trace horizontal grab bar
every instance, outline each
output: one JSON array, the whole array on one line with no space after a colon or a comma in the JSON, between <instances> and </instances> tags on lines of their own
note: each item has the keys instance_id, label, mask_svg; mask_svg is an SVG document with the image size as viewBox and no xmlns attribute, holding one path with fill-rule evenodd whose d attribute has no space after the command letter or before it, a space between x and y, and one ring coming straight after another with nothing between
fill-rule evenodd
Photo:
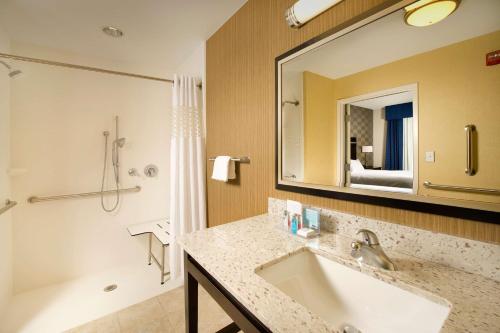
<instances>
[{"instance_id":1,"label":"horizontal grab bar","mask_svg":"<svg viewBox=\"0 0 500 333\"><path fill-rule=\"evenodd\" d=\"M495 195L500 195L500 190L494 189L481 188L471 187L458 186L448 185L434 184L428 181L424 181L423 185L427 188L440 190L457 191L462 192L477 193Z\"/></svg>"},{"instance_id":2,"label":"horizontal grab bar","mask_svg":"<svg viewBox=\"0 0 500 333\"><path fill-rule=\"evenodd\" d=\"M5 202L5 206L1 208L0 209L0 215L12 208L16 205L17 205L17 203L16 201L12 201L8 199Z\"/></svg>"},{"instance_id":3,"label":"horizontal grab bar","mask_svg":"<svg viewBox=\"0 0 500 333\"><path fill-rule=\"evenodd\" d=\"M246 156L242 156L244 157L235 158L237 157L231 157L231 161L233 161L241 163L250 163L250 158ZM209 158L209 161L215 161L215 158Z\"/></svg>"},{"instance_id":4,"label":"horizontal grab bar","mask_svg":"<svg viewBox=\"0 0 500 333\"><path fill-rule=\"evenodd\" d=\"M60 200L67 199L73 199L85 197L91 197L100 196L101 194L108 195L114 194L118 191L114 190L106 190L108 191L96 192L89 192L85 193L71 194L52 196L42 197L32 196L27 199L28 203L35 203L40 202ZM136 186L132 188L120 189L118 193L123 193L140 192L142 187Z\"/></svg>"}]
</instances>

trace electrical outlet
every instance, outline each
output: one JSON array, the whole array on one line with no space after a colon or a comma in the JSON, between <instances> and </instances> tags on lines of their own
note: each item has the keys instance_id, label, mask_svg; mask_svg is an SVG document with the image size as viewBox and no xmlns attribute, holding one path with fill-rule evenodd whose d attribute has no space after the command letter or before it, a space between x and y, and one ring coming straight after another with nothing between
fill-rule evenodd
<instances>
[{"instance_id":1,"label":"electrical outlet","mask_svg":"<svg viewBox=\"0 0 500 333\"><path fill-rule=\"evenodd\" d=\"M435 152L433 151L427 151L429 152L425 152L425 161L428 162L435 162Z\"/></svg>"}]
</instances>

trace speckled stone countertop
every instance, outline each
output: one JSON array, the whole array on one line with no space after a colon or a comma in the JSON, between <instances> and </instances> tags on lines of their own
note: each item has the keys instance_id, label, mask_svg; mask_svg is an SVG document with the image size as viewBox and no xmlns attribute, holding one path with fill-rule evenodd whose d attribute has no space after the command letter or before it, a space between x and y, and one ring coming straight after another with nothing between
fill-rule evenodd
<instances>
[{"instance_id":1,"label":"speckled stone countertop","mask_svg":"<svg viewBox=\"0 0 500 333\"><path fill-rule=\"evenodd\" d=\"M179 238L178 243L251 312L269 328L274 332L337 332L338 329L308 310L255 273L265 265L307 248L312 251L383 281L427 298L452 308L441 332L500 332L500 282L480 275L466 272L440 264L427 261L388 249L387 253L396 265L399 271L391 272L358 265L350 256L350 243L352 239L332 233L324 233L318 238L307 240L292 235L280 229L280 219L271 215L261 215L239 221L192 233Z\"/></svg>"}]
</instances>

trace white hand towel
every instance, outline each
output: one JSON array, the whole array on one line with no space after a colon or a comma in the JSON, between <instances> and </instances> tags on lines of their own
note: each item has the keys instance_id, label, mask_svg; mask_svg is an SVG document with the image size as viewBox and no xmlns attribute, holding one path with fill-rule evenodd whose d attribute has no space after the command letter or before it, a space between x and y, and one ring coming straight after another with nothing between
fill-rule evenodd
<instances>
[{"instance_id":1,"label":"white hand towel","mask_svg":"<svg viewBox=\"0 0 500 333\"><path fill-rule=\"evenodd\" d=\"M235 168L235 162L231 160L231 156L217 156L215 159L213 168L212 179L220 181L226 182L230 179L236 179Z\"/></svg>"}]
</instances>

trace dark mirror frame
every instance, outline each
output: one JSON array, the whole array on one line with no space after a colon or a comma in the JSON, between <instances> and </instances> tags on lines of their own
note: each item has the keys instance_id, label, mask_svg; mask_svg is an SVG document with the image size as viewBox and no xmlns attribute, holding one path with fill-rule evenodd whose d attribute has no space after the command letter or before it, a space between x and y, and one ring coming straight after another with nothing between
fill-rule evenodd
<instances>
[{"instance_id":1,"label":"dark mirror frame","mask_svg":"<svg viewBox=\"0 0 500 333\"><path fill-rule=\"evenodd\" d=\"M500 212L435 203L417 201L361 194L320 189L283 184L279 184L279 147L280 143L279 132L279 112L281 112L281 107L279 104L279 74L278 67L281 60L332 35L350 27L355 24L367 19L369 20L368 24L384 16L378 17L371 19L371 17L382 12L387 10L387 15L401 8L401 3L409 2L397 0L395 1L389 1L373 9L315 37L275 58L275 189L280 190L335 199L350 201L374 205L394 208L464 219L496 224L500 224Z\"/></svg>"}]
</instances>

